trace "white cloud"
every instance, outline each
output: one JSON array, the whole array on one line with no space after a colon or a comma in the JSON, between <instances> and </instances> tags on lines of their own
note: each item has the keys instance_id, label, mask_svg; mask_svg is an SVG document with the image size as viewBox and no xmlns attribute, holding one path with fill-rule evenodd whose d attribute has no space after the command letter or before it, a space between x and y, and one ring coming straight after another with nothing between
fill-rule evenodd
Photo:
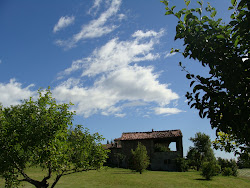
<instances>
[{"instance_id":1,"label":"white cloud","mask_svg":"<svg viewBox=\"0 0 250 188\"><path fill-rule=\"evenodd\" d=\"M142 31L139 32L140 36L133 34L133 40L121 41L117 38L113 39L108 42L103 46L95 50L89 57L74 61L71 66L59 74L59 78L63 78L63 75L68 75L77 70L83 69L82 76L95 76L95 75L121 68L130 64L142 61L151 61L159 58L159 54L154 54L152 53L154 49L154 45L158 43L158 39L162 36L163 30L158 31L160 32L150 31L146 32L145 36ZM144 40L140 40L143 34L145 38ZM154 33L154 35L150 35L146 33Z\"/></svg>"},{"instance_id":2,"label":"white cloud","mask_svg":"<svg viewBox=\"0 0 250 188\"><path fill-rule=\"evenodd\" d=\"M181 112L182 112L182 111L176 108L170 108L156 107L158 108L154 108L155 114L160 115L164 114L165 115L177 114Z\"/></svg>"},{"instance_id":3,"label":"white cloud","mask_svg":"<svg viewBox=\"0 0 250 188\"><path fill-rule=\"evenodd\" d=\"M124 113L120 114L115 114L115 117L119 117L122 118L126 116L126 114Z\"/></svg>"},{"instance_id":4,"label":"white cloud","mask_svg":"<svg viewBox=\"0 0 250 188\"><path fill-rule=\"evenodd\" d=\"M78 42L84 39L91 38L95 38L100 37L111 32L117 28L118 26L115 25L110 23L111 24L107 24L109 20L111 17L115 17L119 9L121 4L121 0L112 0L112 1L109 8L104 12L100 15L100 17L94 20L90 21L90 23L86 25L83 25L81 31L74 35L73 36L73 37L67 40L58 40L57 39L56 44L60 46L64 46L67 48L71 48L75 46ZM98 3L100 2L96 1L98 5Z\"/></svg>"},{"instance_id":5,"label":"white cloud","mask_svg":"<svg viewBox=\"0 0 250 188\"><path fill-rule=\"evenodd\" d=\"M145 32L144 32L141 30L136 31L132 36L140 39L143 38L154 37L158 37L158 38L162 36L164 32L163 28L162 30L161 28L160 32L156 32L152 30Z\"/></svg>"},{"instance_id":6,"label":"white cloud","mask_svg":"<svg viewBox=\"0 0 250 188\"><path fill-rule=\"evenodd\" d=\"M64 28L74 23L75 18L74 16L68 17L70 16L64 16L66 17L61 17L56 25L54 26L53 31L55 33Z\"/></svg>"},{"instance_id":7,"label":"white cloud","mask_svg":"<svg viewBox=\"0 0 250 188\"><path fill-rule=\"evenodd\" d=\"M126 18L126 15L124 14L119 14L118 17L119 22L120 21Z\"/></svg>"},{"instance_id":8,"label":"white cloud","mask_svg":"<svg viewBox=\"0 0 250 188\"><path fill-rule=\"evenodd\" d=\"M26 99L27 99L30 97L35 95L37 93L29 89L35 85L31 84L30 85L26 87L22 87L22 84L18 82L14 79L12 79L8 82L10 83L3 84L5 83L0 83L0 94L1 92L0 99L0 103L2 103L2 105L6 107L7 106L20 104L21 100Z\"/></svg>"},{"instance_id":9,"label":"white cloud","mask_svg":"<svg viewBox=\"0 0 250 188\"><path fill-rule=\"evenodd\" d=\"M168 51L164 57L165 58L167 58L175 55L177 53L175 52L171 53L169 52Z\"/></svg>"},{"instance_id":10,"label":"white cloud","mask_svg":"<svg viewBox=\"0 0 250 188\"><path fill-rule=\"evenodd\" d=\"M161 106L168 105L171 101L179 98L179 96L168 88L168 86L164 84L160 84L157 80L159 75L153 73L153 67L142 67L134 65L115 70L106 75L107 76L103 75L100 79L96 80L93 86L87 87L83 87L79 85L77 81L74 82L70 79L62 84L56 87L53 91L54 96L59 100L65 102L71 102L75 104L74 109L72 110L76 110L77 114L82 115L88 117L96 113L100 113L104 115L119 114L123 109L119 105L120 102L125 101L132 102L141 101L145 103L156 103Z\"/></svg>"},{"instance_id":11,"label":"white cloud","mask_svg":"<svg viewBox=\"0 0 250 188\"><path fill-rule=\"evenodd\" d=\"M0 58L0 63L1 65L2 61Z\"/></svg>"},{"instance_id":12,"label":"white cloud","mask_svg":"<svg viewBox=\"0 0 250 188\"><path fill-rule=\"evenodd\" d=\"M158 81L160 74L155 72L153 66L140 66L140 62L151 61L159 58L159 54L154 53L154 48L165 31L163 29L158 32L152 30L145 32L140 30L135 32L129 40L121 41L117 38L112 39L101 47L94 50L90 56L74 61L70 67L59 73L58 78L62 78L66 75L70 76L77 71L81 72L78 78L70 78L53 89L53 94L56 99L63 102L71 102L76 105L73 108L78 115L83 115L84 117L88 117L94 114L101 114L106 116L113 115L117 117L124 117L126 114L126 109L132 107L134 108L152 104L158 106L158 111L156 108L154 113L163 114L172 114L181 112L176 108L166 108L170 103L175 102L179 98L178 94L174 92L170 89L168 84L163 84ZM85 85L80 82L86 79L90 79L94 83L91 85ZM145 111L151 111L150 108L144 108ZM163 109L170 109L167 111L161 110ZM146 115L144 113L140 115Z\"/></svg>"},{"instance_id":13,"label":"white cloud","mask_svg":"<svg viewBox=\"0 0 250 188\"><path fill-rule=\"evenodd\" d=\"M93 15L94 14L95 16L100 7L102 0L95 0L94 3L94 5L90 8L88 13L90 14L94 11Z\"/></svg>"}]
</instances>

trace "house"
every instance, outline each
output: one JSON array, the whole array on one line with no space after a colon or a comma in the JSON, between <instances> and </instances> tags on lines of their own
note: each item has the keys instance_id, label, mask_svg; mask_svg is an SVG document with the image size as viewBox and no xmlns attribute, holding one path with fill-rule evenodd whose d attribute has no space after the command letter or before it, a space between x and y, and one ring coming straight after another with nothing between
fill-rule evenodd
<instances>
[{"instance_id":1,"label":"house","mask_svg":"<svg viewBox=\"0 0 250 188\"><path fill-rule=\"evenodd\" d=\"M129 159L131 156L131 149L135 150L139 142L143 144L146 147L148 156L150 157L150 170L157 170L176 171L175 158L183 157L183 153L182 134L181 130L176 130L154 131L153 129L149 132L132 132L122 133L122 137L115 139L113 144L106 145L106 148L110 149L111 151L109 155L108 164L110 165L117 166L117 165L128 169L129 163ZM160 145L162 149L163 148L169 148L170 143L174 142L177 148L173 151L166 150L162 151L158 149Z\"/></svg>"}]
</instances>

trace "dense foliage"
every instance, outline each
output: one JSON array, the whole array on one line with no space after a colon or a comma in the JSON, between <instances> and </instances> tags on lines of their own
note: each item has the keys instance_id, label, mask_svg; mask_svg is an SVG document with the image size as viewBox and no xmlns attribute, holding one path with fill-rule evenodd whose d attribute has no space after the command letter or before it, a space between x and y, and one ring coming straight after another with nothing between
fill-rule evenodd
<instances>
[{"instance_id":1,"label":"dense foliage","mask_svg":"<svg viewBox=\"0 0 250 188\"><path fill-rule=\"evenodd\" d=\"M157 152L166 152L170 151L170 148L162 144L158 143L157 142L154 146L154 151Z\"/></svg>"},{"instance_id":2,"label":"dense foliage","mask_svg":"<svg viewBox=\"0 0 250 188\"><path fill-rule=\"evenodd\" d=\"M209 162L204 162L202 165L202 170L201 175L207 179L208 180L209 180L214 176L218 175L220 171L220 166L218 164L217 165L215 161L211 161Z\"/></svg>"},{"instance_id":3,"label":"dense foliage","mask_svg":"<svg viewBox=\"0 0 250 188\"><path fill-rule=\"evenodd\" d=\"M250 168L250 154L246 155L240 155L237 160L237 166L240 168Z\"/></svg>"},{"instance_id":4,"label":"dense foliage","mask_svg":"<svg viewBox=\"0 0 250 188\"><path fill-rule=\"evenodd\" d=\"M188 161L186 159L182 158L177 158L175 162L176 162L177 171L180 172L184 172L188 171Z\"/></svg>"},{"instance_id":5,"label":"dense foliage","mask_svg":"<svg viewBox=\"0 0 250 188\"><path fill-rule=\"evenodd\" d=\"M96 133L92 135L80 125L73 128L72 123L74 113L69 110L70 104L57 104L49 89L45 91L38 91L39 95L37 100L30 99L22 101L22 104L5 108L0 107L0 162L1 166L0 173L5 179L5 187L16 187L20 182L25 181L30 183L37 187L49 187L49 184L47 180L51 178L52 174L57 175L51 187L54 187L61 177L68 174L100 168L108 157L100 142L103 138ZM26 173L26 169L32 166L38 166L48 173L41 181L36 180L32 178Z\"/></svg>"},{"instance_id":6,"label":"dense foliage","mask_svg":"<svg viewBox=\"0 0 250 188\"><path fill-rule=\"evenodd\" d=\"M196 8L190 8L190 1L184 0L187 7L175 12L176 5L170 8L168 1L162 1L166 6L166 15L174 15L178 20L175 39L182 39L184 42L184 50L182 53L185 58L189 57L190 59L197 60L205 67L209 69L209 76L195 75L188 72L185 67L180 64L187 73L186 77L191 80L190 86L194 90L191 92L187 92L186 96L189 101L190 108L194 107L198 110L201 118L209 117L212 128L216 128L217 132L221 132L225 133L229 140L221 139L217 139L216 147L229 151L235 151L236 155L238 151L235 147L240 148L240 152L250 153L250 146L250 120L249 116L250 112L250 61L249 57L250 49L249 41L250 35L250 0L241 0L238 4L236 0L231 0L231 5L228 10L233 10L230 18L230 22L226 24L220 18L216 19L216 10L209 3L204 9L203 1L197 1L200 7ZM178 52L180 50L172 50Z\"/></svg>"},{"instance_id":7,"label":"dense foliage","mask_svg":"<svg viewBox=\"0 0 250 188\"><path fill-rule=\"evenodd\" d=\"M223 159L219 157L217 160L219 165L221 166L222 175L231 176L229 175L237 176L237 169L238 169L236 161L232 159L228 160L229 159Z\"/></svg>"},{"instance_id":8,"label":"dense foliage","mask_svg":"<svg viewBox=\"0 0 250 188\"><path fill-rule=\"evenodd\" d=\"M196 133L194 138L191 137L190 140L194 143L194 147L190 147L187 154L187 158L189 161L189 165L192 166L196 167L196 170L199 171L201 167L203 162L210 161L215 161L214 153L211 147L211 141L209 136L203 133L199 132L197 133Z\"/></svg>"},{"instance_id":9,"label":"dense foliage","mask_svg":"<svg viewBox=\"0 0 250 188\"><path fill-rule=\"evenodd\" d=\"M140 175L149 165L150 161L149 160L149 156L148 158L146 147L139 142L137 148L135 150L131 150L132 154L132 165L133 169L137 171L138 172L140 172Z\"/></svg>"}]
</instances>

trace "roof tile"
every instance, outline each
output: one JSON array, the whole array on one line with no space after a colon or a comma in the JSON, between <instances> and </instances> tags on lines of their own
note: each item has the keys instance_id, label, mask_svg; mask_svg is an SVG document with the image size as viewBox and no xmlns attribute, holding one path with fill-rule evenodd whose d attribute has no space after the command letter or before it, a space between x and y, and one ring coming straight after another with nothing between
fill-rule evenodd
<instances>
[{"instance_id":1,"label":"roof tile","mask_svg":"<svg viewBox=\"0 0 250 188\"><path fill-rule=\"evenodd\" d=\"M149 139L162 138L166 138L181 137L182 135L182 134L181 130L177 129L179 130L172 130L158 131L146 132L131 132L123 133L121 137L115 140L134 140Z\"/></svg>"}]
</instances>

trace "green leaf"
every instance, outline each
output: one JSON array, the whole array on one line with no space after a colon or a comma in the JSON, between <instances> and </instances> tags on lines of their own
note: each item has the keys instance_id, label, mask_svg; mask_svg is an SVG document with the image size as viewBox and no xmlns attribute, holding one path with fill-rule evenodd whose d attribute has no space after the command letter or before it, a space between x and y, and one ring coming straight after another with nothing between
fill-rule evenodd
<instances>
[{"instance_id":1,"label":"green leaf","mask_svg":"<svg viewBox=\"0 0 250 188\"><path fill-rule=\"evenodd\" d=\"M167 15L173 14L173 12L172 11L168 11L164 14Z\"/></svg>"},{"instance_id":2,"label":"green leaf","mask_svg":"<svg viewBox=\"0 0 250 188\"><path fill-rule=\"evenodd\" d=\"M174 6L170 9L173 11L176 7L177 6Z\"/></svg>"},{"instance_id":3,"label":"green leaf","mask_svg":"<svg viewBox=\"0 0 250 188\"><path fill-rule=\"evenodd\" d=\"M217 13L217 11L213 11L215 12L212 12L211 17L214 18Z\"/></svg>"},{"instance_id":4,"label":"green leaf","mask_svg":"<svg viewBox=\"0 0 250 188\"><path fill-rule=\"evenodd\" d=\"M169 2L170 1L163 0L165 1L160 1L166 5L164 6L168 6Z\"/></svg>"},{"instance_id":5,"label":"green leaf","mask_svg":"<svg viewBox=\"0 0 250 188\"><path fill-rule=\"evenodd\" d=\"M234 9L235 8L231 6L227 9L230 10Z\"/></svg>"},{"instance_id":6,"label":"green leaf","mask_svg":"<svg viewBox=\"0 0 250 188\"><path fill-rule=\"evenodd\" d=\"M187 7L190 3L190 1L187 1L185 3Z\"/></svg>"},{"instance_id":7,"label":"green leaf","mask_svg":"<svg viewBox=\"0 0 250 188\"><path fill-rule=\"evenodd\" d=\"M191 79L191 75L189 74L187 74L186 77L187 79Z\"/></svg>"},{"instance_id":8,"label":"green leaf","mask_svg":"<svg viewBox=\"0 0 250 188\"><path fill-rule=\"evenodd\" d=\"M221 34L216 36L218 39L222 39L225 38L224 35Z\"/></svg>"},{"instance_id":9,"label":"green leaf","mask_svg":"<svg viewBox=\"0 0 250 188\"><path fill-rule=\"evenodd\" d=\"M191 81L190 86L191 88L194 83L195 83L194 79L193 81Z\"/></svg>"},{"instance_id":10,"label":"green leaf","mask_svg":"<svg viewBox=\"0 0 250 188\"><path fill-rule=\"evenodd\" d=\"M237 3L237 0L231 0L231 3L234 7Z\"/></svg>"},{"instance_id":11,"label":"green leaf","mask_svg":"<svg viewBox=\"0 0 250 188\"><path fill-rule=\"evenodd\" d=\"M182 14L180 12L176 12L178 13L175 13L175 15L179 20L181 18Z\"/></svg>"},{"instance_id":12,"label":"green leaf","mask_svg":"<svg viewBox=\"0 0 250 188\"><path fill-rule=\"evenodd\" d=\"M199 3L201 7L202 6L202 2L198 1L197 0L198 5Z\"/></svg>"}]
</instances>

